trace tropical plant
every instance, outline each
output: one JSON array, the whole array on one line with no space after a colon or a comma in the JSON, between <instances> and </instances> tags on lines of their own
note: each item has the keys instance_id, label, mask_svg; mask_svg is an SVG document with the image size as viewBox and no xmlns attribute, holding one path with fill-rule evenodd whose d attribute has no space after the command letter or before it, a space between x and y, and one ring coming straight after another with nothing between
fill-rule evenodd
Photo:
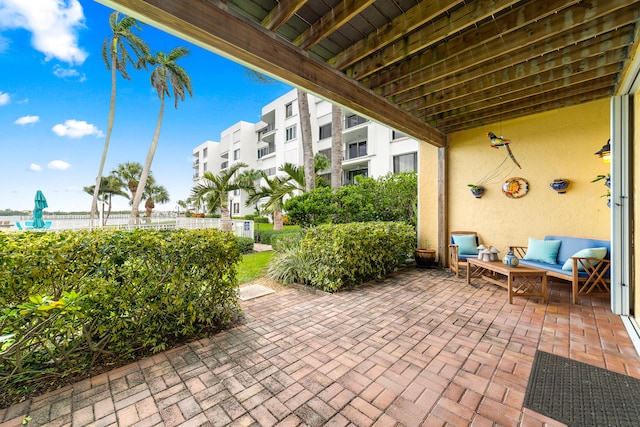
<instances>
[{"instance_id":1,"label":"tropical plant","mask_svg":"<svg viewBox=\"0 0 640 427\"><path fill-rule=\"evenodd\" d=\"M127 70L127 63L131 64L135 69L146 67L146 59L149 53L149 49L145 42L131 30L141 30L139 23L133 18L124 15L119 21L119 12L112 12L109 17L109 23L112 34L104 40L102 48L102 56L107 68L111 73L111 94L107 130L101 159L94 189L90 218L92 223L96 213L98 196L101 189L101 182L114 122L115 111L117 71L127 80L131 80ZM136 59L129 54L130 49Z\"/></svg>"},{"instance_id":2,"label":"tropical plant","mask_svg":"<svg viewBox=\"0 0 640 427\"><path fill-rule=\"evenodd\" d=\"M111 175L114 176L128 189L131 194L131 201L135 199L136 194L138 187L138 185L142 171L142 164L135 162L126 162L117 165L116 169L111 172Z\"/></svg>"},{"instance_id":3,"label":"tropical plant","mask_svg":"<svg viewBox=\"0 0 640 427\"><path fill-rule=\"evenodd\" d=\"M214 213L219 207L221 216L221 229L224 231L232 231L232 223L230 213L228 206L228 192L241 188L233 179L236 172L242 168L247 167L245 163L237 163L229 168L222 171L217 175L210 172L205 172L202 177L201 182L193 188L192 195L197 206L200 207L204 204L210 213Z\"/></svg>"},{"instance_id":4,"label":"tropical plant","mask_svg":"<svg viewBox=\"0 0 640 427\"><path fill-rule=\"evenodd\" d=\"M130 225L135 223L138 219L138 207L141 201L142 193L149 175L151 166L158 142L162 123L164 110L165 96L170 96L173 91L174 101L174 105L177 110L179 100L184 100L187 92L192 97L191 78L182 67L177 64L178 60L189 54L189 50L184 47L178 47L171 50L168 55L163 52L158 52L153 56L148 58L148 63L155 67L152 71L150 80L152 87L156 90L160 100L160 108L154 136L148 152L147 156L138 185L138 190L133 202L131 214L129 220Z\"/></svg>"},{"instance_id":5,"label":"tropical plant","mask_svg":"<svg viewBox=\"0 0 640 427\"><path fill-rule=\"evenodd\" d=\"M146 186L143 195L146 199L145 206L145 211L147 220L149 223L152 213L152 211L155 207L155 203L159 203L161 204L166 203L170 200L168 191L164 186L157 184L151 184Z\"/></svg>"},{"instance_id":6,"label":"tropical plant","mask_svg":"<svg viewBox=\"0 0 640 427\"><path fill-rule=\"evenodd\" d=\"M273 215L274 230L283 230L282 206L283 206L285 197L293 195L296 190L299 190L298 184L291 181L291 179L279 176L270 179L268 175L264 172L260 170L264 184L249 191L249 196L246 202L247 206L251 204L256 204L265 199L261 206L262 211ZM288 163L284 166L296 167ZM299 173L299 168L295 170Z\"/></svg>"},{"instance_id":7,"label":"tropical plant","mask_svg":"<svg viewBox=\"0 0 640 427\"><path fill-rule=\"evenodd\" d=\"M112 209L112 200L113 196L121 196L129 199L129 195L122 190L124 183L117 177L113 175L106 176L108 177L103 177L100 181L100 188L98 192L99 195L98 200L107 205L108 209L107 213L103 217L102 226L106 225ZM82 189L90 195L95 194L95 185L90 186L86 186Z\"/></svg>"}]
</instances>

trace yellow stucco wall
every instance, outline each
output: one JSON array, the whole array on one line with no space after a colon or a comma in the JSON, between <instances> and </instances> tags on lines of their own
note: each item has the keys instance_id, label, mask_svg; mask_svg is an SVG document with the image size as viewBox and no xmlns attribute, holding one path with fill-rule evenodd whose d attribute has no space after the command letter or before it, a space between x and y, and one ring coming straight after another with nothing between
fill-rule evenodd
<instances>
[{"instance_id":1,"label":"yellow stucco wall","mask_svg":"<svg viewBox=\"0 0 640 427\"><path fill-rule=\"evenodd\" d=\"M603 146L609 137L609 99L598 101L460 132L449 135L447 186L448 196L448 230L477 230L483 243L497 247L504 256L509 244L526 245L529 237L541 238L550 234L610 239L610 212L602 195L607 191L603 182L590 183L597 175L609 173L609 166L593 154ZM522 177L529 182L529 192L523 198L508 199L501 190L504 180L511 177ZM421 184L434 183L433 177L437 156L437 149L425 150L421 153ZM506 156L506 148L492 149L487 135L488 130L512 140L510 147L523 168L518 170ZM421 203L422 234L434 235L430 226L434 213L431 207L425 208ZM558 194L548 185L556 178L571 179L571 184L566 194ZM483 178L487 178L485 195L479 199L474 198L467 184L478 184ZM431 152L436 152L435 160Z\"/></svg>"},{"instance_id":2,"label":"yellow stucco wall","mask_svg":"<svg viewBox=\"0 0 640 427\"><path fill-rule=\"evenodd\" d=\"M419 170L420 168L418 188L419 194L419 216L418 239L420 247L438 249L438 243L437 239L439 226L438 221L438 149L431 145L421 141L419 155Z\"/></svg>"}]
</instances>

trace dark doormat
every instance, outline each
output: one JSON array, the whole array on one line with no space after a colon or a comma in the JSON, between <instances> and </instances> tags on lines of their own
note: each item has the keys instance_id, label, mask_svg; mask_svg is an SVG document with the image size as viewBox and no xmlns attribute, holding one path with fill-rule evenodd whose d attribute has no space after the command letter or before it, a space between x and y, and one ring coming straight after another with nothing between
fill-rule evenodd
<instances>
[{"instance_id":1,"label":"dark doormat","mask_svg":"<svg viewBox=\"0 0 640 427\"><path fill-rule=\"evenodd\" d=\"M544 415L571 426L581 427L594 426L636 427L640 425L640 380L593 366L537 350L534 360L532 370L527 387L523 406Z\"/></svg>"}]
</instances>

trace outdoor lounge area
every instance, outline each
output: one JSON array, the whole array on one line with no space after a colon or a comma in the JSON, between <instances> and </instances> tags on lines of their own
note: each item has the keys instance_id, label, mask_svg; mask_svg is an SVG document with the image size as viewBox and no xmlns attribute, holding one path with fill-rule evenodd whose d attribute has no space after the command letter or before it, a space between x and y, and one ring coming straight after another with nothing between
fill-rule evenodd
<instances>
[{"instance_id":1,"label":"outdoor lounge area","mask_svg":"<svg viewBox=\"0 0 640 427\"><path fill-rule=\"evenodd\" d=\"M0 426L17 426L29 415L29 425L63 426L68 425L239 425L438 426L442 425L559 426L565 425L523 406L536 349L640 379L640 360L619 317L611 313L607 299L585 298L580 305L570 304L570 288L566 283L550 281L550 300L545 305L536 298L519 298L509 305L503 288L483 282L469 284L446 270L406 268L388 279L371 282L355 289L331 295L290 288L242 303L244 319L241 325L208 338L142 360L0 411ZM586 407L572 406L565 410L581 422ZM560 395L549 394L549 400L558 400Z\"/></svg>"}]
</instances>

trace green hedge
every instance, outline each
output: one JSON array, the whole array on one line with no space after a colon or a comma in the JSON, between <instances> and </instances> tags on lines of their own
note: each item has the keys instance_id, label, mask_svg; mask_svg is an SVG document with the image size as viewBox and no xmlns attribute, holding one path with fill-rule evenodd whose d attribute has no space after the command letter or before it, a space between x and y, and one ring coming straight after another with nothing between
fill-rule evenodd
<instances>
[{"instance_id":1,"label":"green hedge","mask_svg":"<svg viewBox=\"0 0 640 427\"><path fill-rule=\"evenodd\" d=\"M62 376L89 369L93 365L111 357L119 359L161 351L179 342L204 335L225 325L239 312L236 290L236 265L241 259L239 248L232 234L213 229L198 230L70 231L51 233L0 233L0 369L0 389L9 394L29 386L47 375Z\"/></svg>"},{"instance_id":2,"label":"green hedge","mask_svg":"<svg viewBox=\"0 0 640 427\"><path fill-rule=\"evenodd\" d=\"M332 292L376 278L381 278L399 268L415 247L415 230L407 224L396 222L368 222L317 226L307 231L301 241L299 254L306 263L302 275L305 283L328 292Z\"/></svg>"},{"instance_id":3,"label":"green hedge","mask_svg":"<svg viewBox=\"0 0 640 427\"><path fill-rule=\"evenodd\" d=\"M253 239L249 237L240 237L236 236L235 240L241 253L244 254L251 252L253 249L254 243L254 239Z\"/></svg>"},{"instance_id":4,"label":"green hedge","mask_svg":"<svg viewBox=\"0 0 640 427\"><path fill-rule=\"evenodd\" d=\"M254 233L256 242L271 245L273 244L272 239L276 236L290 235L295 234L301 233L299 227L294 229L272 230L255 230Z\"/></svg>"}]
</instances>

